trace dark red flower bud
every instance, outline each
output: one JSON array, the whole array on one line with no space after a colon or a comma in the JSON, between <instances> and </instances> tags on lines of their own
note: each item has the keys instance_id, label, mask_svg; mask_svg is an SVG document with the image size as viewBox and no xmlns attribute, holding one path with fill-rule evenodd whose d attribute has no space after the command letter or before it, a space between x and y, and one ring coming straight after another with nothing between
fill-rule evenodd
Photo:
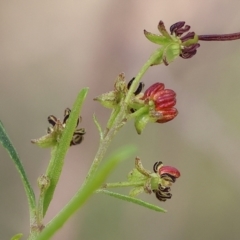
<instances>
[{"instance_id":1,"label":"dark red flower bud","mask_svg":"<svg viewBox=\"0 0 240 240\"><path fill-rule=\"evenodd\" d=\"M190 30L190 26L189 25L185 25L185 22L183 21L179 21L181 22L178 22L174 24L170 27L170 30L171 34L175 33L175 35L179 37L184 33Z\"/></svg>"},{"instance_id":2,"label":"dark red flower bud","mask_svg":"<svg viewBox=\"0 0 240 240\"><path fill-rule=\"evenodd\" d=\"M176 108L166 108L164 109L160 108L156 108L156 112L160 114L161 114L161 118L160 116L159 118L156 122L160 123L164 123L172 120L178 115L178 112Z\"/></svg>"},{"instance_id":3,"label":"dark red flower bud","mask_svg":"<svg viewBox=\"0 0 240 240\"><path fill-rule=\"evenodd\" d=\"M173 90L169 89L165 89L161 91L159 91L155 94L154 94L152 99L155 103L158 109L159 108L167 108L175 106L176 102L176 94Z\"/></svg>"},{"instance_id":4,"label":"dark red flower bud","mask_svg":"<svg viewBox=\"0 0 240 240\"><path fill-rule=\"evenodd\" d=\"M188 32L187 34L182 37L181 36L181 41L183 42L187 42L186 41L194 38L195 34L195 32Z\"/></svg>"},{"instance_id":5,"label":"dark red flower bud","mask_svg":"<svg viewBox=\"0 0 240 240\"><path fill-rule=\"evenodd\" d=\"M172 25L171 24L170 30L171 34L175 33L178 29L182 28L185 24L185 22L184 21L180 21L176 23Z\"/></svg>"},{"instance_id":6,"label":"dark red flower bud","mask_svg":"<svg viewBox=\"0 0 240 240\"><path fill-rule=\"evenodd\" d=\"M200 44L196 43L197 44L193 44L187 47L184 47L184 49L182 49L180 56L184 59L190 58L194 56L197 52L197 48L200 47Z\"/></svg>"},{"instance_id":7,"label":"dark red flower bud","mask_svg":"<svg viewBox=\"0 0 240 240\"><path fill-rule=\"evenodd\" d=\"M149 103L149 101L153 101L155 105L155 111L156 112L152 113L152 116L157 118L155 122L162 123L163 123L171 120L176 117L178 113L177 109L173 108L175 106L176 102L176 94L173 90L169 89L164 89L165 87L163 83L155 83L146 90L143 97L141 98L147 103Z\"/></svg>"},{"instance_id":8,"label":"dark red flower bud","mask_svg":"<svg viewBox=\"0 0 240 240\"><path fill-rule=\"evenodd\" d=\"M174 24L170 27L170 31L172 35L175 34L175 36L179 37L182 43L182 47L181 52L179 56L183 58L183 59L187 59L193 57L197 52L197 48L201 47L199 43L197 43L197 37L195 33L196 32L187 32L190 30L190 26L189 25L185 25L185 22L181 21ZM181 35L185 33L187 33L183 36Z\"/></svg>"},{"instance_id":9,"label":"dark red flower bud","mask_svg":"<svg viewBox=\"0 0 240 240\"><path fill-rule=\"evenodd\" d=\"M185 25L185 22L183 21L179 21L181 22L178 22L172 25L170 28L171 36L174 33L176 36L181 37L183 33L185 33L189 31L190 30L190 26L189 25Z\"/></svg>"}]
</instances>

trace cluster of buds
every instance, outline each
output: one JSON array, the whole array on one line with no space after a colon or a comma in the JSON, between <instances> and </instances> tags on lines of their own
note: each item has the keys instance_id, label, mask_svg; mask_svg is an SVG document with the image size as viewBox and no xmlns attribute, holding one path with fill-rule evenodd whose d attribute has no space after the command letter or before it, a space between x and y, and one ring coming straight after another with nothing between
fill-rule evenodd
<instances>
[{"instance_id":1,"label":"cluster of buds","mask_svg":"<svg viewBox=\"0 0 240 240\"><path fill-rule=\"evenodd\" d=\"M240 32L228 34L216 34L198 35L193 32L189 32L191 26L187 25L186 26L184 21L177 22L170 27L170 34L166 29L163 22L161 20L158 25L158 29L162 35L153 34L145 30L144 29L144 33L148 40L156 44L161 45L161 50L157 51L158 53L158 58L151 64L154 65L164 63L166 66L179 56L183 58L183 59L187 59L193 57L197 52L197 50L200 46L199 41L229 41L236 40L240 39Z\"/></svg>"},{"instance_id":2,"label":"cluster of buds","mask_svg":"<svg viewBox=\"0 0 240 240\"><path fill-rule=\"evenodd\" d=\"M121 107L119 106L126 96L126 95L128 91L128 84L126 83L124 73L120 73L122 74L119 74L115 82L113 91L112 91L102 94L94 99L95 101L99 101L103 106L107 108L114 109Z\"/></svg>"},{"instance_id":3,"label":"cluster of buds","mask_svg":"<svg viewBox=\"0 0 240 240\"><path fill-rule=\"evenodd\" d=\"M187 32L190 30L190 26L185 24L185 22L181 21L174 24L170 27L170 34L166 29L164 24L161 20L158 25L158 29L162 35L153 34L145 30L144 29L144 33L148 40L154 43L162 46L159 52L159 58L151 65L157 65L163 63L167 65L173 61L179 56L185 59L190 58L196 54L197 49L200 45L198 42L198 36L193 32ZM186 34L183 36L181 35Z\"/></svg>"},{"instance_id":4,"label":"cluster of buds","mask_svg":"<svg viewBox=\"0 0 240 240\"><path fill-rule=\"evenodd\" d=\"M159 82L152 85L143 93L144 83L140 82L133 93L128 104L126 111L127 119L135 119L135 127L138 134L141 134L146 125L150 122L163 123L167 122L173 119L177 116L178 112L174 107L176 103L176 94L173 90L169 89L165 89L164 84ZM108 108L121 108L124 100L134 80L134 78L127 83L126 83L125 79L124 74L120 74L117 79L114 86L114 90L107 93L101 95L94 99L100 102L104 106Z\"/></svg>"},{"instance_id":5,"label":"cluster of buds","mask_svg":"<svg viewBox=\"0 0 240 240\"><path fill-rule=\"evenodd\" d=\"M153 192L159 201L165 201L171 198L172 194L170 193L172 184L176 181L176 179L180 177L180 173L176 168L169 166L164 166L162 162L156 162L153 167L153 173L152 173L144 168L138 156L135 160L135 168L129 173L128 180L129 182L136 183L137 187L133 188L130 192L130 196L135 196L140 193L143 192L150 194Z\"/></svg>"},{"instance_id":6,"label":"cluster of buds","mask_svg":"<svg viewBox=\"0 0 240 240\"><path fill-rule=\"evenodd\" d=\"M48 116L48 121L51 126L47 128L47 135L44 136L38 139L34 139L30 141L33 143L35 143L41 147L46 148L55 146L59 141L62 135L64 128L65 130L66 123L70 115L71 111L69 108L66 108L64 112L64 117L62 122L53 115ZM79 117L76 125L76 129L73 134L72 139L70 143L70 146L76 145L81 143L85 134L86 133L84 128L81 128L77 129L78 125L81 120L81 117Z\"/></svg>"},{"instance_id":7,"label":"cluster of buds","mask_svg":"<svg viewBox=\"0 0 240 240\"><path fill-rule=\"evenodd\" d=\"M201 46L200 45L199 43L196 43L195 38L197 38L197 37L194 32L187 32L190 30L190 26L189 25L185 25L185 22L183 21L179 21L171 26L170 29L171 35L176 35L174 36L179 37L182 43L181 51L180 56L181 57L185 59L190 58L196 54L197 52L197 48ZM187 33L183 36L181 36L185 33Z\"/></svg>"}]
</instances>

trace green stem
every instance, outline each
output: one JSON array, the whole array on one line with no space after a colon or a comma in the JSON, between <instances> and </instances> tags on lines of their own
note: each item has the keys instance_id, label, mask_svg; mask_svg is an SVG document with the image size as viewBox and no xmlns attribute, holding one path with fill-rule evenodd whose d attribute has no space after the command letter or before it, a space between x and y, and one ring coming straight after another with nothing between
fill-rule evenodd
<instances>
[{"instance_id":1,"label":"green stem","mask_svg":"<svg viewBox=\"0 0 240 240\"><path fill-rule=\"evenodd\" d=\"M145 73L148 69L159 57L159 49L158 49L151 55L149 59L140 70L132 84L129 90L125 99L118 105L122 107L120 108L116 108L118 109L113 111L108 122L107 127L104 132L104 137L105 138L100 141L100 145L94 160L90 168L84 183L84 186L93 174L94 174L102 160L111 142L118 131L125 123L127 114L126 115L127 110L127 106L133 93L137 87L140 80Z\"/></svg>"},{"instance_id":2,"label":"green stem","mask_svg":"<svg viewBox=\"0 0 240 240\"><path fill-rule=\"evenodd\" d=\"M43 218L43 212L44 200L44 196L41 192L39 198L38 202L37 217L37 224L40 225L42 224Z\"/></svg>"},{"instance_id":3,"label":"green stem","mask_svg":"<svg viewBox=\"0 0 240 240\"><path fill-rule=\"evenodd\" d=\"M148 69L159 57L159 50L156 50L150 57L148 60L140 70L136 77L135 78L128 92L124 102L125 102L126 106L128 104L132 95L137 88L140 81L143 76Z\"/></svg>"},{"instance_id":4,"label":"green stem","mask_svg":"<svg viewBox=\"0 0 240 240\"><path fill-rule=\"evenodd\" d=\"M107 126L104 132L103 136L106 136L108 132L111 128L113 125L115 121L117 116L118 116L120 109L118 106L117 108L113 109L113 110L108 121Z\"/></svg>"},{"instance_id":5,"label":"green stem","mask_svg":"<svg viewBox=\"0 0 240 240\"><path fill-rule=\"evenodd\" d=\"M111 188L126 187L134 187L143 186L145 184L146 180L140 180L142 181L130 182L123 182L109 183L103 184L102 189Z\"/></svg>"},{"instance_id":6,"label":"green stem","mask_svg":"<svg viewBox=\"0 0 240 240\"><path fill-rule=\"evenodd\" d=\"M106 179L107 177L112 171L119 163L127 158L135 152L135 148L130 148L119 151L111 157L106 162L103 166L85 185L81 187L75 195L70 201L53 219L46 227L38 237L33 239L42 240L46 240L50 239L57 230L63 226L63 225L73 213L75 213L86 201L102 184Z\"/></svg>"},{"instance_id":7,"label":"green stem","mask_svg":"<svg viewBox=\"0 0 240 240\"><path fill-rule=\"evenodd\" d=\"M147 112L148 112L149 108L149 106L144 106L142 107L133 113L129 114L127 118L129 119L127 120L129 120L142 115Z\"/></svg>"},{"instance_id":8,"label":"green stem","mask_svg":"<svg viewBox=\"0 0 240 240\"><path fill-rule=\"evenodd\" d=\"M36 216L37 214L37 220L36 218L37 225L40 230L42 230L44 226L43 224L44 210L44 199L46 191L49 188L50 184L50 179L45 175L43 175L38 178L38 186L40 190L40 193L38 201Z\"/></svg>"},{"instance_id":9,"label":"green stem","mask_svg":"<svg viewBox=\"0 0 240 240\"><path fill-rule=\"evenodd\" d=\"M93 162L89 170L85 180L83 184L83 186L86 184L91 177L92 176L93 176L102 160L113 138L117 132L117 130L116 129L112 127L108 132L105 132L106 134L102 140L100 140L100 144L98 150L96 154Z\"/></svg>"}]
</instances>

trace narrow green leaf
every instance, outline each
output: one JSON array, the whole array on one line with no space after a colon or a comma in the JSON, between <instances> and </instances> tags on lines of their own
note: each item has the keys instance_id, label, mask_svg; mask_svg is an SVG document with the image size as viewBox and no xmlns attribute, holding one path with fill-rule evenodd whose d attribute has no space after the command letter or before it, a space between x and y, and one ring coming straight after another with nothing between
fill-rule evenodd
<instances>
[{"instance_id":1,"label":"narrow green leaf","mask_svg":"<svg viewBox=\"0 0 240 240\"><path fill-rule=\"evenodd\" d=\"M166 210L157 206L146 202L136 198L128 196L129 195L124 195L117 193L106 190L101 189L101 190L96 191L99 193L103 193L110 196L126 201L134 203L147 208L155 211L162 212L167 212Z\"/></svg>"},{"instance_id":2,"label":"narrow green leaf","mask_svg":"<svg viewBox=\"0 0 240 240\"><path fill-rule=\"evenodd\" d=\"M135 148L131 147L126 148L128 149L120 150L111 157L106 161L102 168L81 188L79 190L76 194L70 201L60 212L45 228L42 232L37 238L36 240L47 240L51 238L58 229L62 227L65 222L75 213L100 186L105 182L107 177L119 163L127 158L135 152Z\"/></svg>"},{"instance_id":3,"label":"narrow green leaf","mask_svg":"<svg viewBox=\"0 0 240 240\"><path fill-rule=\"evenodd\" d=\"M15 235L10 239L13 240L20 240L18 239L22 238L23 234L21 233Z\"/></svg>"},{"instance_id":4,"label":"narrow green leaf","mask_svg":"<svg viewBox=\"0 0 240 240\"><path fill-rule=\"evenodd\" d=\"M34 215L35 207L36 203L35 202L35 196L32 188L30 184L26 174L23 166L18 155L9 138L1 121L0 122L0 142L2 145L8 152L15 165L19 173L23 183L27 197L29 206L31 220Z\"/></svg>"},{"instance_id":5,"label":"narrow green leaf","mask_svg":"<svg viewBox=\"0 0 240 240\"><path fill-rule=\"evenodd\" d=\"M89 88L85 88L80 91L71 111L71 113L61 138L59 142L56 147L53 148L50 162L46 172L46 176L50 179L50 186L46 191L45 195L43 197L43 205L44 203L43 210L43 216L44 216L53 197L54 192L62 171L65 156L69 148L72 137L74 132L76 128L76 124L79 117L82 106L87 94Z\"/></svg>"}]
</instances>

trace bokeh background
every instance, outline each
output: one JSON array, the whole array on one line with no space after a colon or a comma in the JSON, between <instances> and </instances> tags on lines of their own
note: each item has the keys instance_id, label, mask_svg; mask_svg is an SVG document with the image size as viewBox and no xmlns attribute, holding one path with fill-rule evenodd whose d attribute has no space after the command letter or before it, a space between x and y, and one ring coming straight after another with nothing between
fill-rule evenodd
<instances>
[{"instance_id":1,"label":"bokeh background","mask_svg":"<svg viewBox=\"0 0 240 240\"><path fill-rule=\"evenodd\" d=\"M157 46L147 41L143 34L143 29L157 33L158 20L163 20L167 28L177 21L185 20L197 34L240 32L239 1L212 0L206 1L179 0L161 1L74 1L25 1L1 0L0 8L0 117L22 160L33 188L38 196L36 178L46 170L51 150L38 148L30 143L30 139L42 136L48 127L47 116L53 114L61 118L66 107L71 107L80 89L84 87L91 87L82 113L83 119L81 126L86 128L87 134L82 144L71 148L68 153L62 175L45 221L50 221L74 194L83 181L98 147L99 137L91 116L95 113L104 127L110 112L92 100L95 96L111 90L116 76L121 72L125 72L126 78L130 80L135 75ZM57 240L71 239L100 240L112 239L119 240L125 239L198 240L238 240L240 235L240 192L239 188L240 172L240 93L240 40L231 42L202 42L196 56L188 60L178 59L167 67L162 65L150 68L143 79L146 87L157 81L164 82L167 88L177 91L177 107L180 113L175 120L166 124L149 124L141 136L137 135L132 122L123 128L113 142L107 154L109 154L119 147L132 144L138 146L137 154L142 160L145 167L151 170L153 164L160 160L179 169L182 175L172 188L173 198L165 203L161 203L152 195L141 195L142 199L163 207L169 211L165 214L158 213L102 195L94 195L52 239ZM1 239L9 239L15 234L21 232L27 237L29 229L27 201L18 173L5 150L0 146L0 231ZM130 159L120 165L110 177L109 181L118 181L125 180L127 174L133 167L135 159Z\"/></svg>"}]
</instances>

